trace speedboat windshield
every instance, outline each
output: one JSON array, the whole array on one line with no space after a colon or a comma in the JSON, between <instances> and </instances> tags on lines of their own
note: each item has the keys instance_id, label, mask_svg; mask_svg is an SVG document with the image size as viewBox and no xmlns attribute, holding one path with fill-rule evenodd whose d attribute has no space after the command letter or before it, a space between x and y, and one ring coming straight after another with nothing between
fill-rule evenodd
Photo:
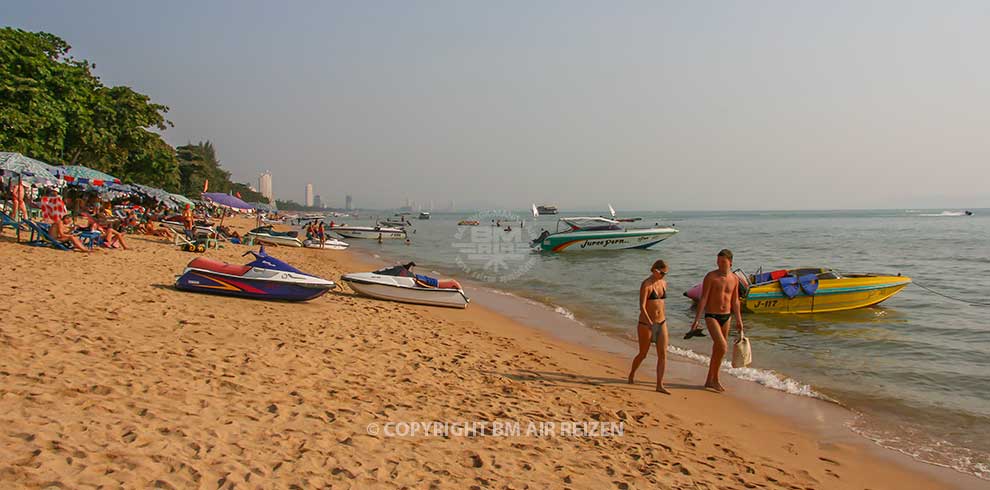
<instances>
[{"instance_id":1,"label":"speedboat windshield","mask_svg":"<svg viewBox=\"0 0 990 490\"><path fill-rule=\"evenodd\" d=\"M570 217L568 218L561 218L560 222L563 222L569 226L571 231L611 230L616 230L621 229L617 221L602 217Z\"/></svg>"},{"instance_id":2,"label":"speedboat windshield","mask_svg":"<svg viewBox=\"0 0 990 490\"><path fill-rule=\"evenodd\" d=\"M402 265L392 266L383 268L375 271L375 274L390 276L405 277L414 277L414 275L406 266Z\"/></svg>"}]
</instances>

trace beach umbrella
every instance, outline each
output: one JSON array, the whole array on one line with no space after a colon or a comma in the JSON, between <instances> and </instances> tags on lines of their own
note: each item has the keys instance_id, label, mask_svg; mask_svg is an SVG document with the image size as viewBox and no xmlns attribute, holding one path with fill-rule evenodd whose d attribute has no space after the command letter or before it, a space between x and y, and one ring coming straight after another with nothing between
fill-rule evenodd
<instances>
[{"instance_id":1,"label":"beach umbrella","mask_svg":"<svg viewBox=\"0 0 990 490\"><path fill-rule=\"evenodd\" d=\"M171 193L170 198L180 206L178 207L183 207L187 204L192 207L196 206L194 202L183 195Z\"/></svg>"},{"instance_id":2,"label":"beach umbrella","mask_svg":"<svg viewBox=\"0 0 990 490\"><path fill-rule=\"evenodd\" d=\"M0 170L16 174L23 180L46 184L54 184L58 179L54 173L51 165L32 158L27 157L19 153L9 152L0 152Z\"/></svg>"},{"instance_id":3,"label":"beach umbrella","mask_svg":"<svg viewBox=\"0 0 990 490\"><path fill-rule=\"evenodd\" d=\"M172 199L172 194L161 189L139 184L129 184L137 193L163 204L172 209L175 209L179 207L177 203Z\"/></svg>"},{"instance_id":4,"label":"beach umbrella","mask_svg":"<svg viewBox=\"0 0 990 490\"><path fill-rule=\"evenodd\" d=\"M110 184L105 184L96 188L96 190L101 199L106 200L114 200L134 195L139 193L130 185L126 184L108 183Z\"/></svg>"},{"instance_id":5,"label":"beach umbrella","mask_svg":"<svg viewBox=\"0 0 990 490\"><path fill-rule=\"evenodd\" d=\"M233 209L236 211L245 211L254 209L251 205L234 196L223 193L203 193L202 198L217 205Z\"/></svg>"},{"instance_id":6,"label":"beach umbrella","mask_svg":"<svg viewBox=\"0 0 990 490\"><path fill-rule=\"evenodd\" d=\"M110 184L121 184L120 179L100 171L79 165L69 165L65 166L55 167L55 174L67 182L75 184L84 185L102 186Z\"/></svg>"}]
</instances>

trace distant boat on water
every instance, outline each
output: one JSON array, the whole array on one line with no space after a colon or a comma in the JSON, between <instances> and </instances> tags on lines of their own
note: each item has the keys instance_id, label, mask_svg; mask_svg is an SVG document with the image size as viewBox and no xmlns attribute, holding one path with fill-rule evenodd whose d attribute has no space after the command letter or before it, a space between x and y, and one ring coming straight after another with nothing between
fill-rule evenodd
<instances>
[{"instance_id":1,"label":"distant boat on water","mask_svg":"<svg viewBox=\"0 0 990 490\"><path fill-rule=\"evenodd\" d=\"M558 214L558 207L551 205L540 205L536 206L536 210L539 215L554 215Z\"/></svg>"},{"instance_id":2,"label":"distant boat on water","mask_svg":"<svg viewBox=\"0 0 990 490\"><path fill-rule=\"evenodd\" d=\"M947 210L940 213L922 213L917 216L924 217L953 217L972 216L973 212L968 210L964 211L949 211Z\"/></svg>"}]
</instances>

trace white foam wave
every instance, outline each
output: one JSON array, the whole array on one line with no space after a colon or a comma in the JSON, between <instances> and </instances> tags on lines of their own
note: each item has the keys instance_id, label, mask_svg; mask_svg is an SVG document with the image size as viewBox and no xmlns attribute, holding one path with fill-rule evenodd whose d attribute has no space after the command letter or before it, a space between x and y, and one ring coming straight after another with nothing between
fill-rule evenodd
<instances>
[{"instance_id":1,"label":"white foam wave","mask_svg":"<svg viewBox=\"0 0 990 490\"><path fill-rule=\"evenodd\" d=\"M850 430L882 447L904 454L920 462L951 469L966 474L972 475L983 480L990 480L990 465L983 456L970 449L958 446L943 440L930 440L919 443L919 439L923 441L930 438L918 436L917 431L902 427L901 431L905 436L903 437L898 433L877 430L870 428L862 413L857 412L857 416L846 424Z\"/></svg>"},{"instance_id":2,"label":"white foam wave","mask_svg":"<svg viewBox=\"0 0 990 490\"><path fill-rule=\"evenodd\" d=\"M749 367L743 368L733 368L728 361L723 361L722 369L729 374L737 378L758 383L764 386L791 394L819 399L836 403L836 401L827 396L816 391L809 386L770 370ZM667 352L691 359L703 364L709 364L710 357L690 350L670 345Z\"/></svg>"},{"instance_id":3,"label":"white foam wave","mask_svg":"<svg viewBox=\"0 0 990 490\"><path fill-rule=\"evenodd\" d=\"M559 314L571 320L576 320L574 314L565 308L560 306L554 305L554 311Z\"/></svg>"},{"instance_id":4,"label":"white foam wave","mask_svg":"<svg viewBox=\"0 0 990 490\"><path fill-rule=\"evenodd\" d=\"M926 217L952 217L965 216L965 212L959 211L945 211L936 214L932 213L925 213L919 214L919 216Z\"/></svg>"}]
</instances>

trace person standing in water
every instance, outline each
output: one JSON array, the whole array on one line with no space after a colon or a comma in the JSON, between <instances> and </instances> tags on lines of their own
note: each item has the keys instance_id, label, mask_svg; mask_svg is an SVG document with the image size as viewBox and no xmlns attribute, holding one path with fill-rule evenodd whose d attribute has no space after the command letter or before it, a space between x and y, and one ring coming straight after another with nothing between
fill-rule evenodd
<instances>
[{"instance_id":1,"label":"person standing in water","mask_svg":"<svg viewBox=\"0 0 990 490\"><path fill-rule=\"evenodd\" d=\"M665 368L667 346L669 342L665 316L665 304L667 285L665 278L669 270L664 260L657 260L651 268L651 275L642 282L639 292L639 318L637 329L639 352L633 360L632 366L628 378L628 383L633 384L636 371L649 352L650 344L655 344L658 360L656 378L656 391L666 394L671 394L664 386L663 379Z\"/></svg>"},{"instance_id":2,"label":"person standing in water","mask_svg":"<svg viewBox=\"0 0 990 490\"><path fill-rule=\"evenodd\" d=\"M323 221L321 219L315 231L317 236L320 241L320 247L321 249L325 248L326 237L326 233Z\"/></svg>"},{"instance_id":3,"label":"person standing in water","mask_svg":"<svg viewBox=\"0 0 990 490\"><path fill-rule=\"evenodd\" d=\"M743 334L744 328L741 314L739 290L739 279L731 271L733 255L729 249L723 249L717 253L717 270L707 273L703 281L701 297L697 306L696 316L685 338L701 334L699 324L703 312L708 333L712 336L713 346L708 374L704 387L720 392L726 391L719 381L719 370L728 346L729 324L730 317L734 316L739 334Z\"/></svg>"}]
</instances>

